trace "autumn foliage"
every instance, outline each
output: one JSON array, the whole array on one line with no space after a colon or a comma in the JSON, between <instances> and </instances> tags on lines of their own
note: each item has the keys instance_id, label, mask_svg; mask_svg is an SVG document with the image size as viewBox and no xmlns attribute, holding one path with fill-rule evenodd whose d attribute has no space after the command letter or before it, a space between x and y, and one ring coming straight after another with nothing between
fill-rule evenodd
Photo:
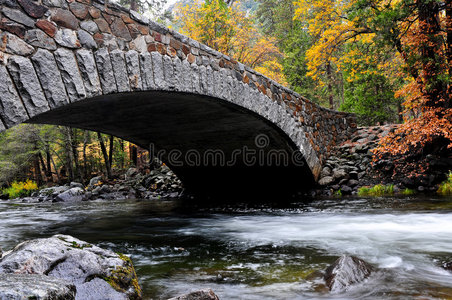
<instances>
[{"instance_id":1,"label":"autumn foliage","mask_svg":"<svg viewBox=\"0 0 452 300\"><path fill-rule=\"evenodd\" d=\"M402 154L420 149L433 144L452 147L452 118L450 77L452 73L452 1L424 0L400 0L396 1L380 0L295 0L296 11L295 18L305 21L311 34L317 37L316 41L306 54L310 76L324 84L327 67L336 72L347 70L347 80L352 82L366 75L382 74L392 83L399 81L395 96L403 102L403 124L393 133L384 138L375 153L381 155L385 153L394 154Z\"/></svg>"},{"instance_id":2,"label":"autumn foliage","mask_svg":"<svg viewBox=\"0 0 452 300\"><path fill-rule=\"evenodd\" d=\"M178 4L175 9L175 24L180 32L222 53L230 56L236 60L252 68L266 76L275 80L282 84L286 84L285 78L282 74L282 66L279 61L282 55L277 46L275 38L264 35L259 31L254 19L244 11L239 9L238 4L234 4L230 7L222 0L196 0L192 3L188 4Z\"/></svg>"},{"instance_id":3,"label":"autumn foliage","mask_svg":"<svg viewBox=\"0 0 452 300\"><path fill-rule=\"evenodd\" d=\"M383 139L380 147L375 150L378 155L388 152L392 154L405 153L411 150L421 148L433 144L443 145L452 148L452 127L451 84L450 79L452 68L452 24L451 20L452 14L452 3L432 1L419 0L411 4L415 7L414 13L399 25L407 33L400 37L401 47L401 52L407 72L411 75L411 81L398 92L398 97L404 97L404 123L392 134Z\"/></svg>"}]
</instances>

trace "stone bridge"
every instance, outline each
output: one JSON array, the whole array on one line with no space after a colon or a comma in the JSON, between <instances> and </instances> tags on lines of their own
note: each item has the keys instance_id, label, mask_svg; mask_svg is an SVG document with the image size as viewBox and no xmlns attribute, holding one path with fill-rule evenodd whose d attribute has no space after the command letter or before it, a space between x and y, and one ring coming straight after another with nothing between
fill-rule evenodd
<instances>
[{"instance_id":1,"label":"stone bridge","mask_svg":"<svg viewBox=\"0 0 452 300\"><path fill-rule=\"evenodd\" d=\"M177 173L188 189L233 194L243 190L267 192L271 190L278 193L308 188L319 176L323 162L333 146L350 136L356 126L354 116L320 107L294 92L267 78L239 62L200 43L151 21L139 14L114 4L107 4L99 0L0 0L0 131L24 122L63 125L103 132L117 136L152 150Z\"/></svg>"}]
</instances>

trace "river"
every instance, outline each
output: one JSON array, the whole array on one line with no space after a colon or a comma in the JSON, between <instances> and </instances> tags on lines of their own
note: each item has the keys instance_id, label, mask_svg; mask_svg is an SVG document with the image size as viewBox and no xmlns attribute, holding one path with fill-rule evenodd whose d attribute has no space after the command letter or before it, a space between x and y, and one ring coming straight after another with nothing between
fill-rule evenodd
<instances>
[{"instance_id":1,"label":"river","mask_svg":"<svg viewBox=\"0 0 452 300\"><path fill-rule=\"evenodd\" d=\"M310 202L298 202L278 207L267 205L250 207L246 205L222 206L212 208L181 205L176 201L153 202L132 200L96 201L73 204L25 204L14 202L0 202L0 246L6 251L25 239L48 237L57 233L68 234L99 246L131 255L146 299L163 299L196 289L210 287L223 299L452 299L452 274L440 267L443 261L452 261L452 198L418 197L412 198L399 198L395 197L364 199L356 198L321 200ZM325 290L321 279L309 276L312 271L324 269L342 254L354 254L381 269L365 281L344 293L332 294Z\"/></svg>"}]
</instances>

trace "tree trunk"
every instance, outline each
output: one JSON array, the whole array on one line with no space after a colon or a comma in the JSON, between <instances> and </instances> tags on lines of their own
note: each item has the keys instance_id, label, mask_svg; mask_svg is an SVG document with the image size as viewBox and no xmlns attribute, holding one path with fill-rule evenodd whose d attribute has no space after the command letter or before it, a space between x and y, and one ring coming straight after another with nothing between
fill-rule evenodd
<instances>
[{"instance_id":1,"label":"tree trunk","mask_svg":"<svg viewBox=\"0 0 452 300\"><path fill-rule=\"evenodd\" d=\"M51 164L52 164L56 174L57 178L57 183L60 184L61 184L61 178L59 173L56 167L56 165L52 156L50 156Z\"/></svg>"},{"instance_id":2,"label":"tree trunk","mask_svg":"<svg viewBox=\"0 0 452 300\"><path fill-rule=\"evenodd\" d=\"M446 32L447 36L446 43L447 50L446 59L449 69L448 72L449 76L452 76L452 1L450 0L446 2ZM447 108L451 108L452 106L452 85L450 80L449 79L447 92L448 96L445 104Z\"/></svg>"},{"instance_id":3,"label":"tree trunk","mask_svg":"<svg viewBox=\"0 0 452 300\"><path fill-rule=\"evenodd\" d=\"M38 186L42 186L43 183L41 170L40 165L39 157L36 153L34 160L34 170L35 180Z\"/></svg>"},{"instance_id":4,"label":"tree trunk","mask_svg":"<svg viewBox=\"0 0 452 300\"><path fill-rule=\"evenodd\" d=\"M327 77L328 83L328 97L329 99L330 109L334 109L334 101L332 87L332 73L331 66L330 62L328 62L326 68Z\"/></svg>"},{"instance_id":5,"label":"tree trunk","mask_svg":"<svg viewBox=\"0 0 452 300\"><path fill-rule=\"evenodd\" d=\"M77 179L81 179L83 181L82 175L80 169L77 146L78 146L77 135L77 129L74 129L70 128L71 140L71 146L72 154L74 162L75 167L74 174Z\"/></svg>"},{"instance_id":6,"label":"tree trunk","mask_svg":"<svg viewBox=\"0 0 452 300\"><path fill-rule=\"evenodd\" d=\"M108 155L101 133L98 132L97 134L99 142L102 152L104 159L105 164L108 178L112 178L112 174L110 164Z\"/></svg>"},{"instance_id":7,"label":"tree trunk","mask_svg":"<svg viewBox=\"0 0 452 300\"><path fill-rule=\"evenodd\" d=\"M122 139L120 139L121 153L120 159L121 159L120 161L121 169L124 169L124 150L125 152L124 145L124 140Z\"/></svg>"},{"instance_id":8,"label":"tree trunk","mask_svg":"<svg viewBox=\"0 0 452 300\"><path fill-rule=\"evenodd\" d=\"M43 170L45 175L45 180L47 184L49 182L49 178L48 174L49 172L47 168L47 165L45 163L41 152L38 152L38 157L41 164L42 170Z\"/></svg>"},{"instance_id":9,"label":"tree trunk","mask_svg":"<svg viewBox=\"0 0 452 300\"><path fill-rule=\"evenodd\" d=\"M49 145L46 145L46 155L47 171L46 176L53 182L52 170L51 165L51 156L50 152Z\"/></svg>"},{"instance_id":10,"label":"tree trunk","mask_svg":"<svg viewBox=\"0 0 452 300\"><path fill-rule=\"evenodd\" d=\"M440 78L441 74L443 73L441 69L444 65L444 63L438 54L442 51L441 47L441 28L438 21L439 11L439 3L435 1L430 1L418 0L417 2L419 18L419 28L420 34L419 39L421 39L419 48L422 59L422 76L418 77L418 80L422 87L422 92L427 100L425 106L438 107L441 99L444 101L447 97L447 85L444 80Z\"/></svg>"},{"instance_id":11,"label":"tree trunk","mask_svg":"<svg viewBox=\"0 0 452 300\"><path fill-rule=\"evenodd\" d=\"M131 144L129 144L129 151L130 159L135 167L136 166L137 166L138 161L137 152L137 147Z\"/></svg>"},{"instance_id":12,"label":"tree trunk","mask_svg":"<svg viewBox=\"0 0 452 300\"><path fill-rule=\"evenodd\" d=\"M110 170L112 167L113 156L114 144L114 136L112 135L110 135L109 150L109 160Z\"/></svg>"},{"instance_id":13,"label":"tree trunk","mask_svg":"<svg viewBox=\"0 0 452 300\"><path fill-rule=\"evenodd\" d=\"M71 137L70 128L68 128L64 127L63 130L65 134L65 147L66 163L67 173L69 181L72 181L74 178L73 162L72 153L72 149L71 142L72 144Z\"/></svg>"},{"instance_id":14,"label":"tree trunk","mask_svg":"<svg viewBox=\"0 0 452 300\"><path fill-rule=\"evenodd\" d=\"M89 176L88 172L87 161L86 149L87 147L89 135L89 132L85 130L84 133L83 151L83 172L85 180L87 180Z\"/></svg>"}]
</instances>

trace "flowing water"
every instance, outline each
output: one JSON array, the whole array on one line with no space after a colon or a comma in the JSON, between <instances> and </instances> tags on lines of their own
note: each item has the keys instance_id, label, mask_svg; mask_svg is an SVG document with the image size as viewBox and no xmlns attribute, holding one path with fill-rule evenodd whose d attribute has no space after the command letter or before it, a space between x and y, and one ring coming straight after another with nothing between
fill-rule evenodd
<instances>
[{"instance_id":1,"label":"flowing water","mask_svg":"<svg viewBox=\"0 0 452 300\"><path fill-rule=\"evenodd\" d=\"M193 290L208 287L213 289L221 299L452 299L452 273L440 268L443 262L452 260L452 198L396 198L391 198L318 200L310 203L293 203L284 207L238 205L229 207L207 208L182 206L177 202L156 202L129 200L120 200L108 202L86 202L75 204L25 204L0 201L0 244L5 251L26 239L45 237L58 233L68 234L97 245L130 255L135 265L145 299L163 299ZM342 293L330 294L320 278L312 275L315 270L323 270L342 254L357 255L380 269L365 281Z\"/></svg>"}]
</instances>

